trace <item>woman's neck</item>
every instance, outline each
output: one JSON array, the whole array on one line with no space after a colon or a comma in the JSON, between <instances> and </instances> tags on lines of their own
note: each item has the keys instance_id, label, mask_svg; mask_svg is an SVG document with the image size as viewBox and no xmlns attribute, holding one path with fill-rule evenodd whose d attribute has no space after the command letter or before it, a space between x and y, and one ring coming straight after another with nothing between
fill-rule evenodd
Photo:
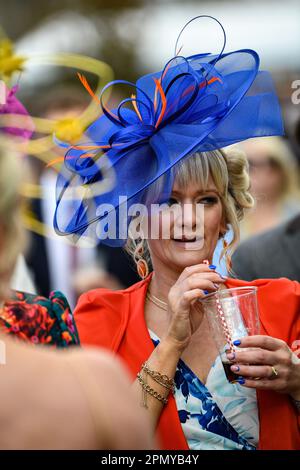
<instances>
[{"instance_id":1,"label":"woman's neck","mask_svg":"<svg viewBox=\"0 0 300 470\"><path fill-rule=\"evenodd\" d=\"M175 283L180 275L182 271L178 270L173 266L167 265L159 260L152 260L153 270L153 275L149 287L151 294L157 297L162 301L167 302L168 296L169 291Z\"/></svg>"},{"instance_id":2,"label":"woman's neck","mask_svg":"<svg viewBox=\"0 0 300 470\"><path fill-rule=\"evenodd\" d=\"M163 273L159 273L159 275L156 273L159 271L154 270L153 275L151 281L149 285L149 289L152 295L156 296L156 297L165 302L167 302L168 295L169 291L177 279L172 280L167 276Z\"/></svg>"}]
</instances>

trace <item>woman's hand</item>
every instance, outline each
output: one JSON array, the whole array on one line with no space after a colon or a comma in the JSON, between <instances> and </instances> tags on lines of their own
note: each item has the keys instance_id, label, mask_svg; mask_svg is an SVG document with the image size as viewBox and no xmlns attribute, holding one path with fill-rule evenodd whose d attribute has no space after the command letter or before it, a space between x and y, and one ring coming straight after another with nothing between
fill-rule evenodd
<instances>
[{"instance_id":1,"label":"woman's hand","mask_svg":"<svg viewBox=\"0 0 300 470\"><path fill-rule=\"evenodd\" d=\"M230 367L232 371L245 379L244 386L257 389L272 390L291 395L295 400L300 400L300 359L295 355L284 341L268 336L257 335L241 338L239 348L260 348L256 350L241 350L227 354L228 359L235 364Z\"/></svg>"},{"instance_id":2,"label":"woman's hand","mask_svg":"<svg viewBox=\"0 0 300 470\"><path fill-rule=\"evenodd\" d=\"M164 339L172 343L175 343L178 348L183 351L188 345L192 335L196 331L200 324L203 316L201 309L192 306L197 300L205 297L204 291L211 292L215 292L224 279L206 264L203 263L185 268L175 283L170 290L168 296L168 305L169 327L165 338Z\"/></svg>"}]
</instances>

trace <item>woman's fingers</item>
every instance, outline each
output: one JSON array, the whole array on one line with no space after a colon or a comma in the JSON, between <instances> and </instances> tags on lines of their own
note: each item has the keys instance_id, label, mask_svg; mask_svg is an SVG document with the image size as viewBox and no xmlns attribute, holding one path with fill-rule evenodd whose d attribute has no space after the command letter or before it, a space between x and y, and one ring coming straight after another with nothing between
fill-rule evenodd
<instances>
[{"instance_id":1,"label":"woman's fingers","mask_svg":"<svg viewBox=\"0 0 300 470\"><path fill-rule=\"evenodd\" d=\"M213 282L220 283L224 282L224 280L219 274L212 271L210 272L206 273L195 273L189 276L185 281L189 280L190 279L196 279L200 281L202 279L208 279L212 281Z\"/></svg>"},{"instance_id":2,"label":"woman's fingers","mask_svg":"<svg viewBox=\"0 0 300 470\"><path fill-rule=\"evenodd\" d=\"M180 302L178 306L179 308L179 312L186 312L187 315L190 310L191 306L198 300L204 297L205 297L205 295L202 289L197 288L186 291L181 297Z\"/></svg>"},{"instance_id":3,"label":"woman's fingers","mask_svg":"<svg viewBox=\"0 0 300 470\"><path fill-rule=\"evenodd\" d=\"M264 378L269 379L274 378L274 373L271 366L267 365L259 366L246 365L240 364L236 364L231 366L231 370L236 374L245 377L256 378L257 380L261 378Z\"/></svg>"},{"instance_id":4,"label":"woman's fingers","mask_svg":"<svg viewBox=\"0 0 300 470\"><path fill-rule=\"evenodd\" d=\"M240 339L240 343L239 348L248 348L255 347L260 348L271 351L275 351L282 348L286 349L286 343L278 338L274 338L269 336L261 335L252 335L254 336L249 336L241 338Z\"/></svg>"},{"instance_id":5,"label":"woman's fingers","mask_svg":"<svg viewBox=\"0 0 300 470\"><path fill-rule=\"evenodd\" d=\"M212 293L218 290L220 283L224 281L221 276L208 268L206 264L193 266L188 276L183 280L179 278L169 291L168 299L171 310L174 315L177 310L179 314L183 307L187 314L192 302L202 298L208 293ZM196 272L200 265L201 270L205 269L207 272ZM187 267L185 271L189 271Z\"/></svg>"},{"instance_id":6,"label":"woman's fingers","mask_svg":"<svg viewBox=\"0 0 300 470\"><path fill-rule=\"evenodd\" d=\"M200 298L205 297L205 295L201 289L196 288L186 292L183 295L183 302L189 305L191 305L192 302Z\"/></svg>"},{"instance_id":7,"label":"woman's fingers","mask_svg":"<svg viewBox=\"0 0 300 470\"><path fill-rule=\"evenodd\" d=\"M219 286L215 284L215 283L208 279L200 278L190 278L185 280L183 289L185 293L186 292L187 292L194 289L202 289L202 291L205 291L214 292L218 290Z\"/></svg>"},{"instance_id":8,"label":"woman's fingers","mask_svg":"<svg viewBox=\"0 0 300 470\"><path fill-rule=\"evenodd\" d=\"M279 392L282 392L282 386L281 381L273 380L262 378L261 380L249 379L245 378L245 382L242 385L248 388L258 389L263 390L271 390Z\"/></svg>"},{"instance_id":9,"label":"woman's fingers","mask_svg":"<svg viewBox=\"0 0 300 470\"><path fill-rule=\"evenodd\" d=\"M265 350L259 348L257 349L241 351L235 351L232 353L227 353L227 358L232 362L239 364L250 364L272 365L277 362L277 357L273 352Z\"/></svg>"},{"instance_id":10,"label":"woman's fingers","mask_svg":"<svg viewBox=\"0 0 300 470\"><path fill-rule=\"evenodd\" d=\"M203 263L185 268L178 278L176 282L171 288L168 295L168 308L170 323L168 334L172 338L176 338L180 343L184 349L187 345L192 335L199 326L197 322L199 315L190 314L195 310L194 305L198 300L204 297L209 292L214 292L218 290L220 285L224 280L215 270L215 266L210 267L206 264ZM196 313L199 314L198 310Z\"/></svg>"},{"instance_id":11,"label":"woman's fingers","mask_svg":"<svg viewBox=\"0 0 300 470\"><path fill-rule=\"evenodd\" d=\"M194 274L199 273L214 273L214 270L210 269L208 265L206 264L201 263L199 264L187 267L184 269L178 278L177 282L183 281L184 280L188 277Z\"/></svg>"},{"instance_id":12,"label":"woman's fingers","mask_svg":"<svg viewBox=\"0 0 300 470\"><path fill-rule=\"evenodd\" d=\"M204 290L208 290L213 292L217 290L219 286L223 281L220 275L211 271L210 273L197 273L193 274L187 278L182 282L184 292L185 291L190 290L195 288L199 288Z\"/></svg>"}]
</instances>

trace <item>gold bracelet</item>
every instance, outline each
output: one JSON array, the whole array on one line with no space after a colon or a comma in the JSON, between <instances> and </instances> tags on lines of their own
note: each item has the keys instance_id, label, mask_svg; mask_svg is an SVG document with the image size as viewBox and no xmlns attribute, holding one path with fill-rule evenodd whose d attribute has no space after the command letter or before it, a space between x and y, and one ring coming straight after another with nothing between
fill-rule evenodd
<instances>
[{"instance_id":1,"label":"gold bracelet","mask_svg":"<svg viewBox=\"0 0 300 470\"><path fill-rule=\"evenodd\" d=\"M142 387L143 391L145 394L144 396L143 394L143 400L142 405L146 408L148 408L147 403L145 398L146 393L150 394L152 396L161 402L165 405L168 403L168 399L164 397L152 388L145 382L140 373L138 373L137 376L138 380Z\"/></svg>"},{"instance_id":2,"label":"gold bracelet","mask_svg":"<svg viewBox=\"0 0 300 470\"><path fill-rule=\"evenodd\" d=\"M175 394L175 383L174 379L169 378L168 376L160 373L156 371L151 370L147 362L145 362L142 366L142 370L146 373L151 376L151 378L159 384L166 388L170 391L172 391L173 395Z\"/></svg>"}]
</instances>

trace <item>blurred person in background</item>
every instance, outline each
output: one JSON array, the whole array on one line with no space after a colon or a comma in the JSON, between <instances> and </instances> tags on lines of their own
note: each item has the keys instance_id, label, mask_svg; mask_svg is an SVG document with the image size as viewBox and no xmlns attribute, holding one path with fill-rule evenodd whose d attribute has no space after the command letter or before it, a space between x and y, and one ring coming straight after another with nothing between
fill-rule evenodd
<instances>
[{"instance_id":1,"label":"blurred person in background","mask_svg":"<svg viewBox=\"0 0 300 470\"><path fill-rule=\"evenodd\" d=\"M246 280L251 281L257 278L269 278L286 277L292 280L300 281L300 205L298 203L297 214L288 221L271 230L269 230L262 234L252 237L240 244L232 258L233 275ZM300 146L300 118L295 128L296 136L296 140Z\"/></svg>"},{"instance_id":2,"label":"blurred person in background","mask_svg":"<svg viewBox=\"0 0 300 470\"><path fill-rule=\"evenodd\" d=\"M32 294L36 293L36 288L32 279L31 273L28 267L23 254L20 254L17 260L14 272L13 273L10 284L11 289L21 291L27 292Z\"/></svg>"},{"instance_id":3,"label":"blurred person in background","mask_svg":"<svg viewBox=\"0 0 300 470\"><path fill-rule=\"evenodd\" d=\"M17 97L18 85L10 88L6 85L4 81L0 79L0 118L7 116L5 115L16 114L24 117L25 124L24 128L13 127L11 122L9 127L4 125L4 123L0 122L0 130L1 148L5 148L7 144L6 141L10 137L19 139L19 142L25 143L29 140L33 133L34 127L33 123L27 111ZM20 290L34 293L36 290L33 282L31 278L29 270L22 253L20 253L17 259L15 267L10 284L12 289ZM0 42L0 57L5 56L5 52L1 47L1 40ZM0 69L0 78L2 77Z\"/></svg>"},{"instance_id":4,"label":"blurred person in background","mask_svg":"<svg viewBox=\"0 0 300 470\"><path fill-rule=\"evenodd\" d=\"M267 137L260 139L252 139L239 145L246 153L248 159L249 165L251 185L251 193L254 198L256 203L253 209L247 213L241 227L241 238L242 240L275 227L285 221L289 220L298 213L299 209L300 199L297 184L298 170L296 160L287 143L280 137L274 137Z\"/></svg>"},{"instance_id":5,"label":"blurred person in background","mask_svg":"<svg viewBox=\"0 0 300 470\"><path fill-rule=\"evenodd\" d=\"M126 287L134 283L139 279L131 259L121 248L113 250L108 247L99 246L95 247L81 247L71 243L65 238L58 237L52 228L52 224L55 207L55 191L56 173L50 168L46 168L44 163L33 157L29 157L30 164L35 184L41 184L44 197L31 200L31 210L37 219L44 223L46 235L29 230L29 246L26 256L26 261L31 271L39 294L48 297L51 290L59 289L63 291L72 307L83 292L98 287L104 287L114 289ZM82 86L72 86L64 84L55 86L46 93L41 95L34 107L34 113L48 119L61 120L61 121L75 118L82 113L87 104L88 95ZM69 140L70 136L66 135L65 140Z\"/></svg>"},{"instance_id":6,"label":"blurred person in background","mask_svg":"<svg viewBox=\"0 0 300 470\"><path fill-rule=\"evenodd\" d=\"M0 310L3 316L0 326L0 380L1 394L0 417L0 449L150 449L151 441L146 417L143 411L137 407L131 391L128 379L121 365L106 352L94 349L82 351L76 348L66 352L52 351L30 346L10 337L7 333L16 333L12 328L10 332L6 322L5 301L10 295L9 284L18 254L24 246L24 234L20 220L21 199L18 193L21 183L20 163L13 154L6 154L1 149L0 156ZM36 323L36 329L42 329L47 320L47 310L41 308L41 316ZM19 310L14 311L20 315L22 311L22 301ZM32 320L33 309L27 317ZM23 333L27 325L23 322Z\"/></svg>"},{"instance_id":7,"label":"blurred person in background","mask_svg":"<svg viewBox=\"0 0 300 470\"><path fill-rule=\"evenodd\" d=\"M49 296L50 291L58 289L64 292L71 306L74 306L79 295L87 289L100 286L114 289L124 287L114 274L108 272L109 259L94 247L82 247L75 245L68 240L57 236L52 228L52 224L55 207L55 192L56 174L52 168L46 168L45 163L33 157L29 157L30 166L35 184L40 184L42 189L43 197L30 200L31 210L37 219L43 223L45 228L45 234L29 231L29 245L26 255L26 260L34 279L38 293L46 297ZM87 104L88 95L82 86L57 85L41 96L34 107L34 114L50 119L64 121L71 120L81 114ZM66 134L65 140L69 139L71 134Z\"/></svg>"},{"instance_id":8,"label":"blurred person in background","mask_svg":"<svg viewBox=\"0 0 300 470\"><path fill-rule=\"evenodd\" d=\"M242 243L238 247L232 258L232 276L250 281L259 278L276 278L285 277L300 282L300 207L297 215L289 221L263 233L252 237L246 240Z\"/></svg>"}]
</instances>

